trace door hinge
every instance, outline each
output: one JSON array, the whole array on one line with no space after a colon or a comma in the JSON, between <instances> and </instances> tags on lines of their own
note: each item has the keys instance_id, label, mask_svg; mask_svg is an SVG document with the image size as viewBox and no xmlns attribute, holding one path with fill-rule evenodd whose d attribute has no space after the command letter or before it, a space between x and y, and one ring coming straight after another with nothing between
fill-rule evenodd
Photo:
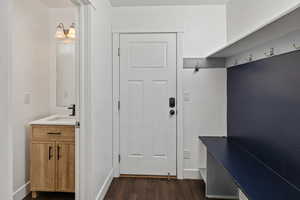
<instances>
[{"instance_id":1,"label":"door hinge","mask_svg":"<svg viewBox=\"0 0 300 200\"><path fill-rule=\"evenodd\" d=\"M76 121L75 126L75 128L80 128L80 122L78 121Z\"/></svg>"},{"instance_id":2,"label":"door hinge","mask_svg":"<svg viewBox=\"0 0 300 200\"><path fill-rule=\"evenodd\" d=\"M120 56L120 48L118 48L118 56Z\"/></svg>"},{"instance_id":3,"label":"door hinge","mask_svg":"<svg viewBox=\"0 0 300 200\"><path fill-rule=\"evenodd\" d=\"M118 111L120 111L120 105L121 107L120 102L120 101L118 101Z\"/></svg>"},{"instance_id":4,"label":"door hinge","mask_svg":"<svg viewBox=\"0 0 300 200\"><path fill-rule=\"evenodd\" d=\"M121 161L121 155L119 153L118 158L119 164Z\"/></svg>"}]
</instances>

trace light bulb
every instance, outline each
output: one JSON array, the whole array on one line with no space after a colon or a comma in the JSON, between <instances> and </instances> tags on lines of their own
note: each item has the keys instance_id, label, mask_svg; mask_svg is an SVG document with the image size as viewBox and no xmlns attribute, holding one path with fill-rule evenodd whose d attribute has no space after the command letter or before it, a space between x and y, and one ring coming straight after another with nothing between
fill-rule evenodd
<instances>
[{"instance_id":1,"label":"light bulb","mask_svg":"<svg viewBox=\"0 0 300 200\"><path fill-rule=\"evenodd\" d=\"M68 31L67 38L71 39L75 39L76 37L76 33L75 24L73 23L70 27L70 29Z\"/></svg>"},{"instance_id":2,"label":"light bulb","mask_svg":"<svg viewBox=\"0 0 300 200\"><path fill-rule=\"evenodd\" d=\"M60 23L57 27L57 30L55 36L56 38L62 40L66 38L64 31L63 25L61 24Z\"/></svg>"}]
</instances>

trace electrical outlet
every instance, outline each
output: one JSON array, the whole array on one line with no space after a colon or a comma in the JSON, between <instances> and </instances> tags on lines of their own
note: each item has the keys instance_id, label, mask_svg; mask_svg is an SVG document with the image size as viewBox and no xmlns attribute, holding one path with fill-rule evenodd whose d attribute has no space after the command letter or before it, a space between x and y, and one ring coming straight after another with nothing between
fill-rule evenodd
<instances>
[{"instance_id":1,"label":"electrical outlet","mask_svg":"<svg viewBox=\"0 0 300 200\"><path fill-rule=\"evenodd\" d=\"M191 152L188 150L184 150L184 159L191 159Z\"/></svg>"}]
</instances>

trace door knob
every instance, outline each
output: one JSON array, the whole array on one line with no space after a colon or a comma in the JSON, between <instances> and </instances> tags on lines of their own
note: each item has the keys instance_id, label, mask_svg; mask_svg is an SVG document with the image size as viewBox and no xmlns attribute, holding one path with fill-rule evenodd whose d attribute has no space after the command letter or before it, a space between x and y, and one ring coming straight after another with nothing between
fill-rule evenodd
<instances>
[{"instance_id":1,"label":"door knob","mask_svg":"<svg viewBox=\"0 0 300 200\"><path fill-rule=\"evenodd\" d=\"M175 115L175 110L170 110L169 114L172 116Z\"/></svg>"}]
</instances>

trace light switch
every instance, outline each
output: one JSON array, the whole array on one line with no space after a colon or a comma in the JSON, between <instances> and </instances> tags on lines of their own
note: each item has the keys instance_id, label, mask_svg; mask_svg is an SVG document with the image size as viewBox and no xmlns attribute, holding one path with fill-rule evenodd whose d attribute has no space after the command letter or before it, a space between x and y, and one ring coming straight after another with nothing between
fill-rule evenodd
<instances>
[{"instance_id":1,"label":"light switch","mask_svg":"<svg viewBox=\"0 0 300 200\"><path fill-rule=\"evenodd\" d=\"M25 93L24 98L24 104L27 105L31 104L31 93Z\"/></svg>"}]
</instances>

